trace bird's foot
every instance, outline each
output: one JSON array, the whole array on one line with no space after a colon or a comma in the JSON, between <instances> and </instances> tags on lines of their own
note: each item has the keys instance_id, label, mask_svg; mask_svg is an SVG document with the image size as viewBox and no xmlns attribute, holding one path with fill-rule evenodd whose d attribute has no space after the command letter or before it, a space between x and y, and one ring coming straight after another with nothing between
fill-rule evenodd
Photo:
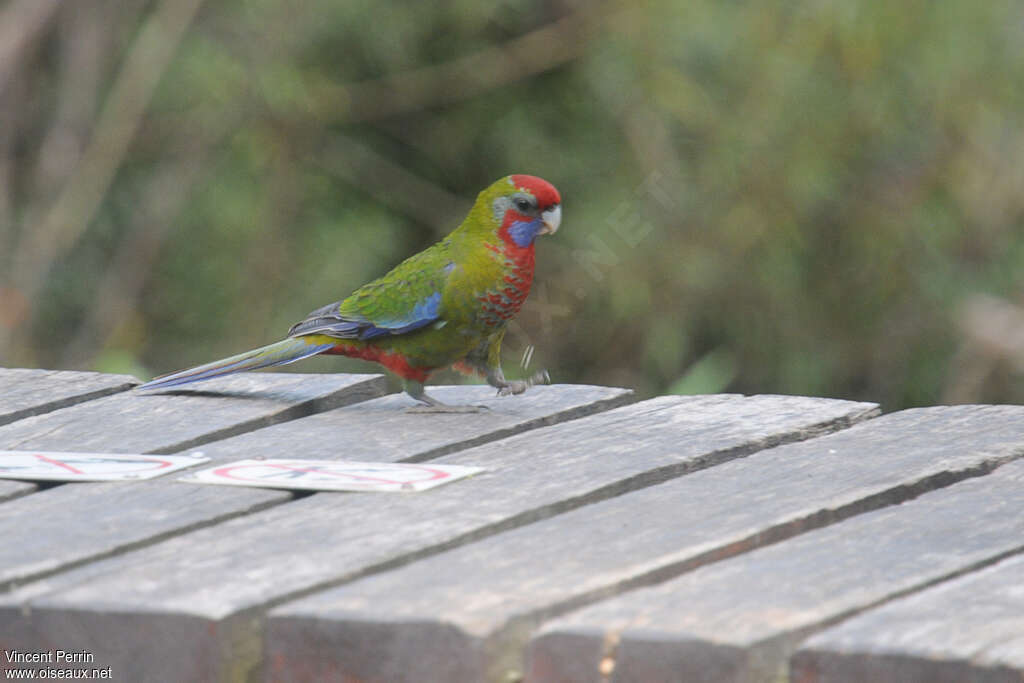
<instances>
[{"instance_id":1,"label":"bird's foot","mask_svg":"<svg viewBox=\"0 0 1024 683\"><path fill-rule=\"evenodd\" d=\"M508 381L498 388L498 396L516 395L524 393L529 388L538 384L551 384L550 377L546 370L542 370L535 373L531 377L521 380Z\"/></svg>"}]
</instances>

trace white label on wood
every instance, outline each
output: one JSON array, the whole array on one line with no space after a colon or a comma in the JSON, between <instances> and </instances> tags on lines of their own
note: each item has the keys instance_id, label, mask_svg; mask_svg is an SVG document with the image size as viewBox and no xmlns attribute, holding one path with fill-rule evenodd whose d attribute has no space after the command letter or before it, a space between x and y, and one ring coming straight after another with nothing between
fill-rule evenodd
<instances>
[{"instance_id":1,"label":"white label on wood","mask_svg":"<svg viewBox=\"0 0 1024 683\"><path fill-rule=\"evenodd\" d=\"M0 478L28 480L81 481L115 481L149 479L209 461L199 452L188 455L158 455L27 451L0 451Z\"/></svg>"},{"instance_id":2,"label":"white label on wood","mask_svg":"<svg viewBox=\"0 0 1024 683\"><path fill-rule=\"evenodd\" d=\"M343 491L403 492L422 491L481 472L483 468L478 467L432 464L390 463L289 459L252 459L238 461L199 471L181 480L196 483L294 489Z\"/></svg>"}]
</instances>

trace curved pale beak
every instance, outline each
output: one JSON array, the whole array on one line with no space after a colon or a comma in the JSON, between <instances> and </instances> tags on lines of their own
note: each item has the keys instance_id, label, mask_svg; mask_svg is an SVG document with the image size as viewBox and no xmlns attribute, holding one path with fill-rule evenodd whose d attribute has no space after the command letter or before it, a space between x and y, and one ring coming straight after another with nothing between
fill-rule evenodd
<instances>
[{"instance_id":1,"label":"curved pale beak","mask_svg":"<svg viewBox=\"0 0 1024 683\"><path fill-rule=\"evenodd\" d=\"M560 205L556 205L541 213L541 220L544 226L540 229L539 234L553 234L558 230L561 220L561 209Z\"/></svg>"}]
</instances>

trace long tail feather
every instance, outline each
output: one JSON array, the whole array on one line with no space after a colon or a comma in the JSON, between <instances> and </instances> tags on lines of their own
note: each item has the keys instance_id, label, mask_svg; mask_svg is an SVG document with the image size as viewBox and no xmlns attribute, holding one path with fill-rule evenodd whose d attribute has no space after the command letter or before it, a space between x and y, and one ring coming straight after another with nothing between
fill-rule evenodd
<instances>
[{"instance_id":1,"label":"long tail feather","mask_svg":"<svg viewBox=\"0 0 1024 683\"><path fill-rule=\"evenodd\" d=\"M209 379L239 372L286 364L318 354L333 347L332 343L318 344L307 341L301 337L291 338L240 354L192 368L161 376L137 387L141 390L165 388Z\"/></svg>"}]
</instances>

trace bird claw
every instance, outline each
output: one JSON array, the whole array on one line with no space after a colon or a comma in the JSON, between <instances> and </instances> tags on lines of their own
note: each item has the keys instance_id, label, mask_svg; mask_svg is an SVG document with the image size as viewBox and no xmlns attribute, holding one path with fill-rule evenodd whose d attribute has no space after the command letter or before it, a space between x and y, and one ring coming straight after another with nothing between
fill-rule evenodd
<instances>
[{"instance_id":1,"label":"bird claw","mask_svg":"<svg viewBox=\"0 0 1024 683\"><path fill-rule=\"evenodd\" d=\"M499 388L497 392L498 396L516 395L524 393L528 387L527 383L524 381L513 381L508 383L504 386Z\"/></svg>"},{"instance_id":2,"label":"bird claw","mask_svg":"<svg viewBox=\"0 0 1024 683\"><path fill-rule=\"evenodd\" d=\"M524 393L529 388L538 384L551 384L549 373L545 370L541 370L525 380L517 380L509 382L498 388L497 396L501 396L516 395Z\"/></svg>"}]
</instances>

